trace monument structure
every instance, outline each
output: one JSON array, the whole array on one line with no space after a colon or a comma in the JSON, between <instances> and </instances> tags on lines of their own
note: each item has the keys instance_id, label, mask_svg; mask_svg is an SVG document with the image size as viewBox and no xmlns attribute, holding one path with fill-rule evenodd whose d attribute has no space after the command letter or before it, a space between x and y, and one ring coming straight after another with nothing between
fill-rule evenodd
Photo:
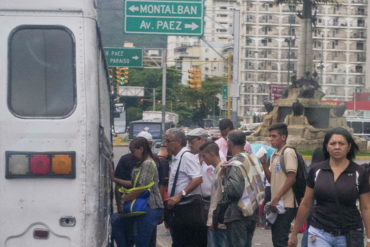
<instances>
[{"instance_id":1,"label":"monument structure","mask_svg":"<svg viewBox=\"0 0 370 247\"><path fill-rule=\"evenodd\" d=\"M252 143L258 142L269 143L268 129L272 124L280 122L285 122L288 126L289 133L287 143L295 147L300 150L313 150L318 147L322 146L324 135L328 129L338 127L344 127L352 133L354 131L347 126L346 119L343 115L347 105L343 103L337 106L323 103L321 99L325 95L320 89L317 78L316 71L312 77L308 72L305 76L298 80L293 75L291 84L283 94L281 98L274 103L269 102L265 102L265 106L267 113L264 117L262 123L258 126L253 134L247 137L247 140ZM354 137L361 151L366 151L367 145L366 141L358 137Z\"/></svg>"}]
</instances>

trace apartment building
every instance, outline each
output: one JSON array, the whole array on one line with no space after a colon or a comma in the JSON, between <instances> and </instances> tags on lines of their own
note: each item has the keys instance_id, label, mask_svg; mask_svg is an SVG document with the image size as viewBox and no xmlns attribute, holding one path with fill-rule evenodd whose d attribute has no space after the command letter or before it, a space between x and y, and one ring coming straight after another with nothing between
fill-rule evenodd
<instances>
[{"instance_id":1,"label":"apartment building","mask_svg":"<svg viewBox=\"0 0 370 247\"><path fill-rule=\"evenodd\" d=\"M224 45L228 44L233 41L232 28L233 12L232 10L236 8L237 4L235 0L228 1L212 0L205 0L204 29L204 34L203 41L196 37L170 36L168 38L168 66L175 66L183 71L182 81L183 85L187 83L188 69L192 66L198 66L202 68L202 77L226 76L227 71L222 57L227 58L227 54L222 53Z\"/></svg>"},{"instance_id":2,"label":"apartment building","mask_svg":"<svg viewBox=\"0 0 370 247\"><path fill-rule=\"evenodd\" d=\"M268 100L271 86L276 85L288 85L291 77L297 68L298 48L300 36L300 18L296 15L302 6L286 5L276 5L274 1L264 0L246 0L244 4L240 5L241 14L240 59L240 99L238 107L238 115L248 119L257 112L264 111L263 101ZM326 95L324 99L350 101L355 91L360 91L365 87L366 63L367 25L366 23L368 9L367 0L341 0L339 5L319 5L315 12L315 26L313 30L313 70L317 71L322 89Z\"/></svg>"}]
</instances>

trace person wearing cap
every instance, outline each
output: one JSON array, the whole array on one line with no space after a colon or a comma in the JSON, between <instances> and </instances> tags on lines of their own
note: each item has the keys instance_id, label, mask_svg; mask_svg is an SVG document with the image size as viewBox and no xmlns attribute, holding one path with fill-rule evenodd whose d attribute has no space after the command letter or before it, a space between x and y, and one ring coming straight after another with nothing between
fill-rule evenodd
<instances>
[{"instance_id":1,"label":"person wearing cap","mask_svg":"<svg viewBox=\"0 0 370 247\"><path fill-rule=\"evenodd\" d=\"M130 247L134 246L134 239L133 224L134 223L130 224L130 219L125 219L124 224L120 214L122 196L122 194L117 190L122 186L126 188L131 188L131 174L134 167L138 161L133 154L130 152L121 157L119 161L115 170L115 172L111 166L111 179L115 184L115 197L118 213L113 213L111 217L112 233L112 239L116 241L117 247L126 246ZM152 147L152 136L149 132L145 131L141 131L136 137L144 137L148 142L151 149ZM155 246L156 238L156 229L155 227L152 238L150 246ZM158 156L154 155L153 159L158 167L159 160ZM125 238L121 237L124 231Z\"/></svg>"},{"instance_id":2,"label":"person wearing cap","mask_svg":"<svg viewBox=\"0 0 370 247\"><path fill-rule=\"evenodd\" d=\"M213 175L214 173L214 168L212 165L208 165L203 161L201 161L199 156L200 148L206 141L208 136L208 132L202 128L197 128L190 131L187 135L188 147L192 154L196 156L197 163L201 168L202 179L203 181L200 186L201 194L203 198L204 208L204 219L208 219L208 209L209 211L211 192ZM203 235L205 238L207 235L207 226L205 221L202 227ZM207 246L210 246L210 243L207 243Z\"/></svg>"},{"instance_id":3,"label":"person wearing cap","mask_svg":"<svg viewBox=\"0 0 370 247\"><path fill-rule=\"evenodd\" d=\"M217 141L216 139L216 144L218 145L220 150L226 158L228 160L230 160L232 157L231 151L229 149L228 151L227 136L230 131L234 129L234 126L231 120L229 119L221 119L219 123L219 127L221 135L221 136ZM251 150L251 148L249 142L246 141L245 143L244 150L249 153L253 152Z\"/></svg>"},{"instance_id":4,"label":"person wearing cap","mask_svg":"<svg viewBox=\"0 0 370 247\"><path fill-rule=\"evenodd\" d=\"M181 129L171 128L166 131L165 136L165 142L167 145L167 149L172 158L170 166L170 172L168 186L168 198L166 207L168 212L169 211L178 207L178 203L183 199L189 198L188 195L199 195L201 194L199 186L202 182L201 168L197 159L196 156L187 150L186 145L186 138L185 134ZM192 218L184 219L179 215L174 215L170 220L169 224L172 241L174 247L183 246L201 247L206 246L207 236L203 233L199 218ZM197 211L194 215L201 212Z\"/></svg>"}]
</instances>

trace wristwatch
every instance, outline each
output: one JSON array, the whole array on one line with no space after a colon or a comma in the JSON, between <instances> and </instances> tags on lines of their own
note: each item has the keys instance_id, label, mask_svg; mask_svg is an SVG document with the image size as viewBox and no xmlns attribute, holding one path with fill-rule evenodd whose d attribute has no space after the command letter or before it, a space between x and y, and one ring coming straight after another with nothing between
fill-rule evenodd
<instances>
[{"instance_id":1,"label":"wristwatch","mask_svg":"<svg viewBox=\"0 0 370 247\"><path fill-rule=\"evenodd\" d=\"M367 238L367 243L370 243L370 238Z\"/></svg>"},{"instance_id":2,"label":"wristwatch","mask_svg":"<svg viewBox=\"0 0 370 247\"><path fill-rule=\"evenodd\" d=\"M186 196L187 194L185 190L182 190L182 196Z\"/></svg>"}]
</instances>

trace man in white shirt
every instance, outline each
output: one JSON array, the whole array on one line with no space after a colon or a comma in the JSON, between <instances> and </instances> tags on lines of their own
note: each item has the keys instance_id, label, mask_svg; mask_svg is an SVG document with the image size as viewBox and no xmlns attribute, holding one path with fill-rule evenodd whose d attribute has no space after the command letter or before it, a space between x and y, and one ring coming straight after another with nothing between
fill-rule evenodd
<instances>
[{"instance_id":1,"label":"man in white shirt","mask_svg":"<svg viewBox=\"0 0 370 247\"><path fill-rule=\"evenodd\" d=\"M188 146L188 147L191 152L192 153L196 155L198 162L199 160L199 156L200 148L207 140L208 134L206 130L202 128L197 128L192 130L187 134ZM200 185L201 193L203 197L203 199L209 202L210 201L212 182L214 171L214 166L206 164L205 162L199 162L201 167L202 180L203 180L202 184Z\"/></svg>"},{"instance_id":2,"label":"man in white shirt","mask_svg":"<svg viewBox=\"0 0 370 247\"><path fill-rule=\"evenodd\" d=\"M167 207L170 209L176 207L182 198L190 194L201 194L199 186L202 182L201 168L197 159L197 157L186 149L186 137L183 131L179 129L173 128L166 131L165 139L168 151L172 156L172 160L170 166L170 172L168 190L168 197ZM195 225L192 227L188 227L181 223L181 221L175 219L170 227L171 234L173 245L174 247L183 246L206 246L206 236L202 235L201 226ZM177 171L178 169L178 176L176 182L175 181Z\"/></svg>"}]
</instances>

